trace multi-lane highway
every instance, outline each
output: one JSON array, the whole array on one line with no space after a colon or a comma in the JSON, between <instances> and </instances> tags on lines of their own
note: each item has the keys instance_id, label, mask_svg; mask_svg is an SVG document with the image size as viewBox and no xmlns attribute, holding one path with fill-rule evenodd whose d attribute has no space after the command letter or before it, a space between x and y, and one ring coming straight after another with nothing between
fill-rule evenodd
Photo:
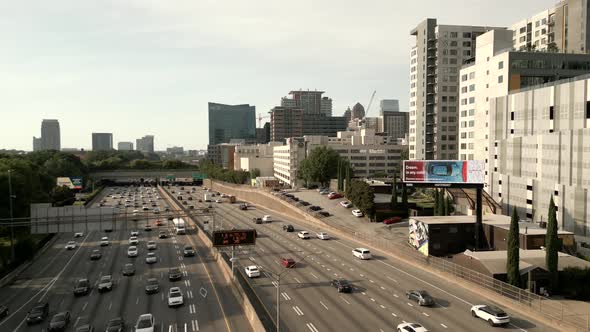
<instances>
[{"instance_id":1,"label":"multi-lane highway","mask_svg":"<svg viewBox=\"0 0 590 332\"><path fill-rule=\"evenodd\" d=\"M47 331L48 322L54 314L64 311L70 311L71 320L67 331L73 331L85 324L90 324L98 331L104 331L108 321L120 316L126 324L125 331L132 331L139 314L152 313L155 319L155 331L167 332L222 331L249 331L250 327L230 291L221 282L220 274L212 269L213 265L206 262L204 248L190 232L186 235L175 235L163 212L168 204L154 188L118 187L105 190L95 204L114 205L121 201L120 207L132 215L134 210L139 210L137 221L119 221L115 231L109 233L94 231L75 238L71 233L58 234L55 243L11 284L0 289L0 304L9 304L9 316L0 321L0 331ZM50 314L39 324L28 326L26 322L27 313L37 302L48 302ZM184 304L178 307L168 307L168 290L175 286L180 287L183 296ZM90 280L91 287L88 294L76 297L73 293L75 282L82 277ZM133 229L139 231L138 257L128 257L129 238ZM112 291L99 293L97 287L100 277L111 274L114 282ZM145 287L148 278L158 279L159 291L154 294L146 294ZM171 267L179 267L182 273L181 281L169 281L168 272ZM190 245L197 249L197 256L184 257L183 249L185 245ZM135 275L125 277L122 272L124 265L130 263L135 267ZM148 265L145 260L148 251L155 253L158 262ZM95 250L99 250L103 256L97 260L91 260L90 255ZM66 242L76 240L76 249L65 250ZM147 241L156 242L156 249L148 250ZM164 222L162 226L156 226L155 220L159 215ZM106 236L109 242L107 246L100 246L101 239ZM154 228L150 231L144 230L144 226L149 223ZM158 237L161 231L167 234L166 238ZM158 208L162 213L153 214L154 208ZM151 218L148 223L145 219L146 215ZM145 204L147 211L142 211Z\"/></svg>"},{"instance_id":2,"label":"multi-lane highway","mask_svg":"<svg viewBox=\"0 0 590 332\"><path fill-rule=\"evenodd\" d=\"M398 324L406 322L420 323L431 331L496 331L484 321L471 316L470 308L474 305L488 302L480 296L413 267L377 253L373 253L373 259L364 261L353 257L351 250L362 245L333 235L328 241L315 238L315 233L323 230L291 218L277 215L260 206L252 207L245 211L239 210L239 204L231 204L217 194L211 203L203 202L204 194L212 194L200 188L194 192L190 186L181 191L185 202L189 196L196 207L214 206L217 216L216 223L224 228L256 228L258 235L256 245L250 248L239 248L239 269L249 265L258 265L262 271L261 278L248 279L272 316L276 311L276 282L272 275L282 273L280 287L281 329L285 331L393 331ZM511 312L511 324L505 328L524 331L554 331L549 326L527 320ZM406 291L412 289L426 290L434 297L435 305L431 307L422 307L406 298ZM331 279L346 279L353 284L353 293L339 293L330 284ZM308 257L287 273L281 262L282 257L291 258L297 261ZM271 215L273 219L272 223L255 224L253 218ZM301 230L308 230L312 236L307 240L300 239L296 233ZM283 225L294 225L295 232L284 232ZM168 190L175 190L175 196L181 190L177 186ZM221 203L215 203L216 199L221 199ZM202 218L197 218L197 222L203 222Z\"/></svg>"}]
</instances>

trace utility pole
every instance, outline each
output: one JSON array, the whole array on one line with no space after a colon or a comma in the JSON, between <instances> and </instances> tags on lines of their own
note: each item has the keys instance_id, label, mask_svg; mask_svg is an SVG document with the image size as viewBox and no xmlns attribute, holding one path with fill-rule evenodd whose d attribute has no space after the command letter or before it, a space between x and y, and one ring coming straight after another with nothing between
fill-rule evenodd
<instances>
[{"instance_id":1,"label":"utility pole","mask_svg":"<svg viewBox=\"0 0 590 332\"><path fill-rule=\"evenodd\" d=\"M14 230L13 209L13 203L12 201L14 197L12 193L11 175L12 171L9 168L8 172L9 194L9 202L10 220L11 224L10 228L11 232L11 236L10 240L11 246L11 263L13 263L15 259L14 235Z\"/></svg>"}]
</instances>

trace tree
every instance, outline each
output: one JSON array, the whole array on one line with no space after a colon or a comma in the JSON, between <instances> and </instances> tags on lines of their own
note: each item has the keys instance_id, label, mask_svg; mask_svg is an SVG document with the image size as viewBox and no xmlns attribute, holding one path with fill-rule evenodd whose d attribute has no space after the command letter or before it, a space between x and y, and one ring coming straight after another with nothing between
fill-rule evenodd
<instances>
[{"instance_id":1,"label":"tree","mask_svg":"<svg viewBox=\"0 0 590 332\"><path fill-rule=\"evenodd\" d=\"M547 44L547 51L550 52L557 53L559 50L555 42L551 42Z\"/></svg>"},{"instance_id":2,"label":"tree","mask_svg":"<svg viewBox=\"0 0 590 332\"><path fill-rule=\"evenodd\" d=\"M438 215L443 216L444 216L444 202L445 198L444 191L442 190L438 192L438 198L436 203L437 205Z\"/></svg>"},{"instance_id":3,"label":"tree","mask_svg":"<svg viewBox=\"0 0 590 332\"><path fill-rule=\"evenodd\" d=\"M507 276L507 282L513 286L520 287L520 283L519 258L519 218L518 213L516 208L514 206L507 241L507 260L506 264Z\"/></svg>"},{"instance_id":4,"label":"tree","mask_svg":"<svg viewBox=\"0 0 590 332\"><path fill-rule=\"evenodd\" d=\"M452 208L451 205L452 200L448 197L447 196L444 200L444 215L446 216L450 216Z\"/></svg>"},{"instance_id":5,"label":"tree","mask_svg":"<svg viewBox=\"0 0 590 332\"><path fill-rule=\"evenodd\" d=\"M70 205L74 202L75 198L75 193L69 188L65 186L57 186L52 190L51 194L51 198L53 202L56 206L61 206Z\"/></svg>"},{"instance_id":6,"label":"tree","mask_svg":"<svg viewBox=\"0 0 590 332\"><path fill-rule=\"evenodd\" d=\"M554 202L553 197L550 198L545 244L546 260L546 267L550 277L550 285L552 291L556 291L558 284L558 253L560 244L557 232L558 232L556 212L556 208Z\"/></svg>"},{"instance_id":7,"label":"tree","mask_svg":"<svg viewBox=\"0 0 590 332\"><path fill-rule=\"evenodd\" d=\"M434 194L434 210L433 212L435 216L436 216L440 215L439 206L439 190L437 189L435 189Z\"/></svg>"},{"instance_id":8,"label":"tree","mask_svg":"<svg viewBox=\"0 0 590 332\"><path fill-rule=\"evenodd\" d=\"M298 178L304 180L307 185L314 182L318 182L322 185L327 186L332 178L336 177L338 165L340 158L339 154L331 148L326 146L320 146L313 149L310 153L301 163L298 172Z\"/></svg>"},{"instance_id":9,"label":"tree","mask_svg":"<svg viewBox=\"0 0 590 332\"><path fill-rule=\"evenodd\" d=\"M343 191L344 183L344 171L345 173L344 166L344 159L340 159L338 163L338 182L337 189L340 193L341 192Z\"/></svg>"},{"instance_id":10,"label":"tree","mask_svg":"<svg viewBox=\"0 0 590 332\"><path fill-rule=\"evenodd\" d=\"M391 202L390 205L392 210L396 210L398 206L397 197L398 197L397 188L396 174L394 173L393 177L392 192Z\"/></svg>"},{"instance_id":11,"label":"tree","mask_svg":"<svg viewBox=\"0 0 590 332\"><path fill-rule=\"evenodd\" d=\"M405 184L402 187L402 207L407 216L408 214L409 216L408 205L408 201L407 188Z\"/></svg>"},{"instance_id":12,"label":"tree","mask_svg":"<svg viewBox=\"0 0 590 332\"><path fill-rule=\"evenodd\" d=\"M261 173L260 169L256 168L250 170L250 177L251 179L255 179L261 175Z\"/></svg>"},{"instance_id":13,"label":"tree","mask_svg":"<svg viewBox=\"0 0 590 332\"><path fill-rule=\"evenodd\" d=\"M351 192L349 196L350 201L359 209L371 219L373 219L375 214L374 197L375 199L374 191L365 181L353 180L351 187Z\"/></svg>"},{"instance_id":14,"label":"tree","mask_svg":"<svg viewBox=\"0 0 590 332\"><path fill-rule=\"evenodd\" d=\"M349 161L345 161L345 171L346 175L345 192L346 197L348 197L350 195L352 183L351 184L351 179L353 170L352 169Z\"/></svg>"}]
</instances>

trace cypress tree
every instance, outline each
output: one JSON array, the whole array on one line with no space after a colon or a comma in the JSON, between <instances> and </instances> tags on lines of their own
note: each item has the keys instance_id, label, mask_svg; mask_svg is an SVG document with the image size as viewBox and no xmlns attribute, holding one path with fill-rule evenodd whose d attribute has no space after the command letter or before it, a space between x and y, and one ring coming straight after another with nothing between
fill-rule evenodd
<instances>
[{"instance_id":1,"label":"cypress tree","mask_svg":"<svg viewBox=\"0 0 590 332\"><path fill-rule=\"evenodd\" d=\"M441 190L438 195L438 200L437 205L438 214L439 216L443 216L444 214L444 192Z\"/></svg>"},{"instance_id":2,"label":"cypress tree","mask_svg":"<svg viewBox=\"0 0 590 332\"><path fill-rule=\"evenodd\" d=\"M409 215L408 206L408 200L407 193L407 189L405 184L403 184L402 189L402 206L404 213L406 216Z\"/></svg>"},{"instance_id":3,"label":"cypress tree","mask_svg":"<svg viewBox=\"0 0 590 332\"><path fill-rule=\"evenodd\" d=\"M343 160L341 159L340 158L338 162L337 177L338 181L337 184L337 190L341 192L343 188L343 181L342 166Z\"/></svg>"},{"instance_id":4,"label":"cypress tree","mask_svg":"<svg viewBox=\"0 0 590 332\"><path fill-rule=\"evenodd\" d=\"M444 214L445 216L449 216L451 211L451 199L447 197L447 198L444 199Z\"/></svg>"},{"instance_id":5,"label":"cypress tree","mask_svg":"<svg viewBox=\"0 0 590 332\"><path fill-rule=\"evenodd\" d=\"M347 161L346 161L344 166L345 168L346 177L345 192L345 196L348 198L351 192L351 172L352 172L350 163Z\"/></svg>"},{"instance_id":6,"label":"cypress tree","mask_svg":"<svg viewBox=\"0 0 590 332\"><path fill-rule=\"evenodd\" d=\"M551 289L554 293L557 288L558 278L558 258L559 244L556 213L556 207L554 203L553 197L551 197L549 207L547 227L545 243L546 259L546 268L549 273L550 277Z\"/></svg>"},{"instance_id":7,"label":"cypress tree","mask_svg":"<svg viewBox=\"0 0 590 332\"><path fill-rule=\"evenodd\" d=\"M507 260L506 264L507 276L507 282L513 286L520 287L519 257L519 218L518 213L516 208L513 208L513 211L508 235L507 244Z\"/></svg>"},{"instance_id":8,"label":"cypress tree","mask_svg":"<svg viewBox=\"0 0 590 332\"><path fill-rule=\"evenodd\" d=\"M397 184L395 171L393 177L392 192L391 203L390 203L392 211L397 209Z\"/></svg>"},{"instance_id":9,"label":"cypress tree","mask_svg":"<svg viewBox=\"0 0 590 332\"><path fill-rule=\"evenodd\" d=\"M434 202L434 215L437 216L439 215L438 205L439 199L439 193L438 189L435 189Z\"/></svg>"}]
</instances>

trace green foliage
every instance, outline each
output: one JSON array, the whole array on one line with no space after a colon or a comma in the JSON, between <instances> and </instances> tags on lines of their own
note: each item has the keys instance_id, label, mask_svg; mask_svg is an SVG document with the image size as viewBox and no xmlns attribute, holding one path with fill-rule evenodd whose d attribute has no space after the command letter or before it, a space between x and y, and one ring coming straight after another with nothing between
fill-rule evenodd
<instances>
[{"instance_id":1,"label":"green foliage","mask_svg":"<svg viewBox=\"0 0 590 332\"><path fill-rule=\"evenodd\" d=\"M551 290L555 290L558 285L558 253L560 245L557 232L558 232L557 226L556 209L553 199L551 196L549 207L547 227L545 243L546 261L546 267L550 277Z\"/></svg>"},{"instance_id":2,"label":"green foliage","mask_svg":"<svg viewBox=\"0 0 590 332\"><path fill-rule=\"evenodd\" d=\"M255 179L261 175L261 173L260 169L255 168L251 170L250 171L250 179Z\"/></svg>"},{"instance_id":3,"label":"green foliage","mask_svg":"<svg viewBox=\"0 0 590 332\"><path fill-rule=\"evenodd\" d=\"M507 244L507 261L506 265L507 273L507 282L513 286L520 287L520 283L519 260L519 218L518 213L516 208L513 208L513 211L508 235Z\"/></svg>"},{"instance_id":4,"label":"green foliage","mask_svg":"<svg viewBox=\"0 0 590 332\"><path fill-rule=\"evenodd\" d=\"M37 249L35 243L30 236L28 236L18 240L15 245L15 259L21 262L33 258L36 250Z\"/></svg>"},{"instance_id":5,"label":"green foliage","mask_svg":"<svg viewBox=\"0 0 590 332\"><path fill-rule=\"evenodd\" d=\"M345 166L345 196L349 197L348 196L350 195L352 183L351 179L353 171L349 161L348 163L347 159L345 162L344 168Z\"/></svg>"},{"instance_id":6,"label":"green foliage","mask_svg":"<svg viewBox=\"0 0 590 332\"><path fill-rule=\"evenodd\" d=\"M445 206L444 208L445 203L445 199L444 190L437 190L438 194L437 196L436 207L439 216L444 216L445 210Z\"/></svg>"},{"instance_id":7,"label":"green foliage","mask_svg":"<svg viewBox=\"0 0 590 332\"><path fill-rule=\"evenodd\" d=\"M590 301L590 281L590 268L566 267L559 275L559 292L567 298L584 301Z\"/></svg>"},{"instance_id":8,"label":"green foliage","mask_svg":"<svg viewBox=\"0 0 590 332\"><path fill-rule=\"evenodd\" d=\"M85 156L85 161L89 169L93 171L102 170L129 169L186 169L195 168L193 166L178 160L169 160L161 161L159 155L152 153L143 153L139 151L88 151Z\"/></svg>"},{"instance_id":9,"label":"green foliage","mask_svg":"<svg viewBox=\"0 0 590 332\"><path fill-rule=\"evenodd\" d=\"M332 178L336 177L338 165L340 158L339 154L331 148L326 146L320 146L313 149L307 157L301 163L299 168L297 177L305 182L307 187L311 183L317 182L324 186L327 186Z\"/></svg>"},{"instance_id":10,"label":"green foliage","mask_svg":"<svg viewBox=\"0 0 590 332\"><path fill-rule=\"evenodd\" d=\"M351 186L350 195L346 197L359 209L366 215L371 219L373 219L375 215L375 211L374 200L375 197L373 189L366 182L357 180L353 180Z\"/></svg>"},{"instance_id":11,"label":"green foliage","mask_svg":"<svg viewBox=\"0 0 590 332\"><path fill-rule=\"evenodd\" d=\"M340 193L341 192L344 190L344 176L345 172L344 159L341 158L338 163L337 182L337 189Z\"/></svg>"},{"instance_id":12,"label":"green foliage","mask_svg":"<svg viewBox=\"0 0 590 332\"><path fill-rule=\"evenodd\" d=\"M212 163L210 160L205 160L200 163L200 168L203 173L207 174L207 177L213 179L231 183L240 184L245 184L250 178L250 172L239 170L240 171L224 169L221 167Z\"/></svg>"},{"instance_id":13,"label":"green foliage","mask_svg":"<svg viewBox=\"0 0 590 332\"><path fill-rule=\"evenodd\" d=\"M408 215L409 215L408 206L408 197L407 188L404 184L402 187L402 210L407 212L405 213Z\"/></svg>"},{"instance_id":14,"label":"green foliage","mask_svg":"<svg viewBox=\"0 0 590 332\"><path fill-rule=\"evenodd\" d=\"M74 191L69 188L65 186L57 186L52 190L51 195L51 199L55 206L60 206L71 205L75 200L75 195Z\"/></svg>"}]
</instances>

